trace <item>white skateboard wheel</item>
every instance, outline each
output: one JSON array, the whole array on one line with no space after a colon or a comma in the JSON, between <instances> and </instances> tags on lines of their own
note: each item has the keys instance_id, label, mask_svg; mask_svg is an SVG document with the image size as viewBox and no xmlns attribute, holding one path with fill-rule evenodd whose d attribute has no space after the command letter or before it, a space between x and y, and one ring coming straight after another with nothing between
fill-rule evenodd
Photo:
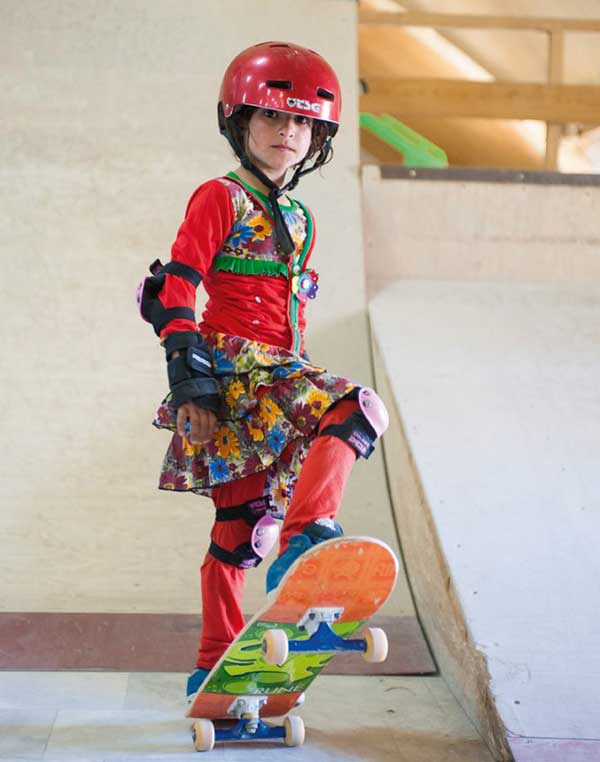
<instances>
[{"instance_id":1,"label":"white skateboard wheel","mask_svg":"<svg viewBox=\"0 0 600 762\"><path fill-rule=\"evenodd\" d=\"M303 745L305 736L305 729L303 721L300 717L295 715L293 716L287 716L284 721L285 735L284 744L291 747Z\"/></svg>"},{"instance_id":2,"label":"white skateboard wheel","mask_svg":"<svg viewBox=\"0 0 600 762\"><path fill-rule=\"evenodd\" d=\"M367 628L365 632L366 649L363 655L365 660L370 663L378 663L383 662L387 658L389 647L388 640L385 632L380 628Z\"/></svg>"},{"instance_id":3,"label":"white skateboard wheel","mask_svg":"<svg viewBox=\"0 0 600 762\"><path fill-rule=\"evenodd\" d=\"M284 664L288 657L289 649L288 642L288 638L285 632L280 629L270 629L265 632L262 641L262 650L264 659L266 663L280 666Z\"/></svg>"},{"instance_id":4,"label":"white skateboard wheel","mask_svg":"<svg viewBox=\"0 0 600 762\"><path fill-rule=\"evenodd\" d=\"M194 722L192 728L192 734L194 742L195 751L204 752L209 751L213 749L215 741L215 731L213 723L209 720L201 719Z\"/></svg>"}]
</instances>

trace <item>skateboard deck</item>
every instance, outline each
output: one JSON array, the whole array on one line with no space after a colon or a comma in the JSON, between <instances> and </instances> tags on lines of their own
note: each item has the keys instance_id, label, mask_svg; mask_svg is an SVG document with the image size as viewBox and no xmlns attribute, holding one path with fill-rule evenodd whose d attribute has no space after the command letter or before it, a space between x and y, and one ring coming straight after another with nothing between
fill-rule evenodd
<instances>
[{"instance_id":1,"label":"skateboard deck","mask_svg":"<svg viewBox=\"0 0 600 762\"><path fill-rule=\"evenodd\" d=\"M398 562L392 550L383 542L367 537L340 537L320 543L305 553L290 567L277 588L268 595L265 604L249 622L210 672L200 691L196 695L186 715L191 718L232 719L231 709L239 697L260 697L260 717L280 717L287 714L339 649L317 652L292 651L292 642L309 641L311 626L299 626L311 609L336 611L335 620L330 627L336 635L348 640L385 603L394 588L398 571ZM263 634L272 629L284 630L290 642L289 656L282 665L267 663L262 646Z\"/></svg>"}]
</instances>

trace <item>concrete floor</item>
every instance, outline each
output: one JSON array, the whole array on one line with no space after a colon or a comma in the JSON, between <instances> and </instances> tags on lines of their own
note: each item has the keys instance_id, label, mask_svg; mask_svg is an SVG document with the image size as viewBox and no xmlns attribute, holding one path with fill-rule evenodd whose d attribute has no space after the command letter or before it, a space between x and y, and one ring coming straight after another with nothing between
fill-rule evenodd
<instances>
[{"instance_id":1,"label":"concrete floor","mask_svg":"<svg viewBox=\"0 0 600 762\"><path fill-rule=\"evenodd\" d=\"M0 674L0 760L57 762L119 762L147 760L178 762L195 754L190 734L190 721L184 717L184 675L159 673L63 672L4 672ZM440 677L366 677L324 676L307 696L306 703L296 711L307 725L305 746L289 749L277 743L216 745L208 759L233 761L270 758L274 760L368 760L374 762L493 762L490 754Z\"/></svg>"}]
</instances>

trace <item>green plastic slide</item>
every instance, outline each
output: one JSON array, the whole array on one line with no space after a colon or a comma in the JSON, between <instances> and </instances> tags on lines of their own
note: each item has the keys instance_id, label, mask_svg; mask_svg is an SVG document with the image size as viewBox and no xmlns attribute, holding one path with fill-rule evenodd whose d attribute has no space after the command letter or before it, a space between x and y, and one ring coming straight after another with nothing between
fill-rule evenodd
<instances>
[{"instance_id":1,"label":"green plastic slide","mask_svg":"<svg viewBox=\"0 0 600 762\"><path fill-rule=\"evenodd\" d=\"M389 114L376 115L369 113L360 113L360 126L366 129L395 150L402 154L404 166L416 167L448 167L448 160L446 154L442 149Z\"/></svg>"}]
</instances>

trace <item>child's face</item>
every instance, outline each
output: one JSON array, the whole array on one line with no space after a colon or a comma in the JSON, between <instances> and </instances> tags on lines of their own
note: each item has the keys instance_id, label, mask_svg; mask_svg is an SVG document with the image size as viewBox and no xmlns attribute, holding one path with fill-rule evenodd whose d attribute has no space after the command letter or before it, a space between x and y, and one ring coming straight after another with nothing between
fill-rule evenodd
<instances>
[{"instance_id":1,"label":"child's face","mask_svg":"<svg viewBox=\"0 0 600 762\"><path fill-rule=\"evenodd\" d=\"M248 129L245 137L247 150L256 165L272 179L276 180L283 176L289 168L299 163L306 155L309 149L311 141L313 120L306 116L265 109L258 109L253 112L248 124Z\"/></svg>"}]
</instances>

